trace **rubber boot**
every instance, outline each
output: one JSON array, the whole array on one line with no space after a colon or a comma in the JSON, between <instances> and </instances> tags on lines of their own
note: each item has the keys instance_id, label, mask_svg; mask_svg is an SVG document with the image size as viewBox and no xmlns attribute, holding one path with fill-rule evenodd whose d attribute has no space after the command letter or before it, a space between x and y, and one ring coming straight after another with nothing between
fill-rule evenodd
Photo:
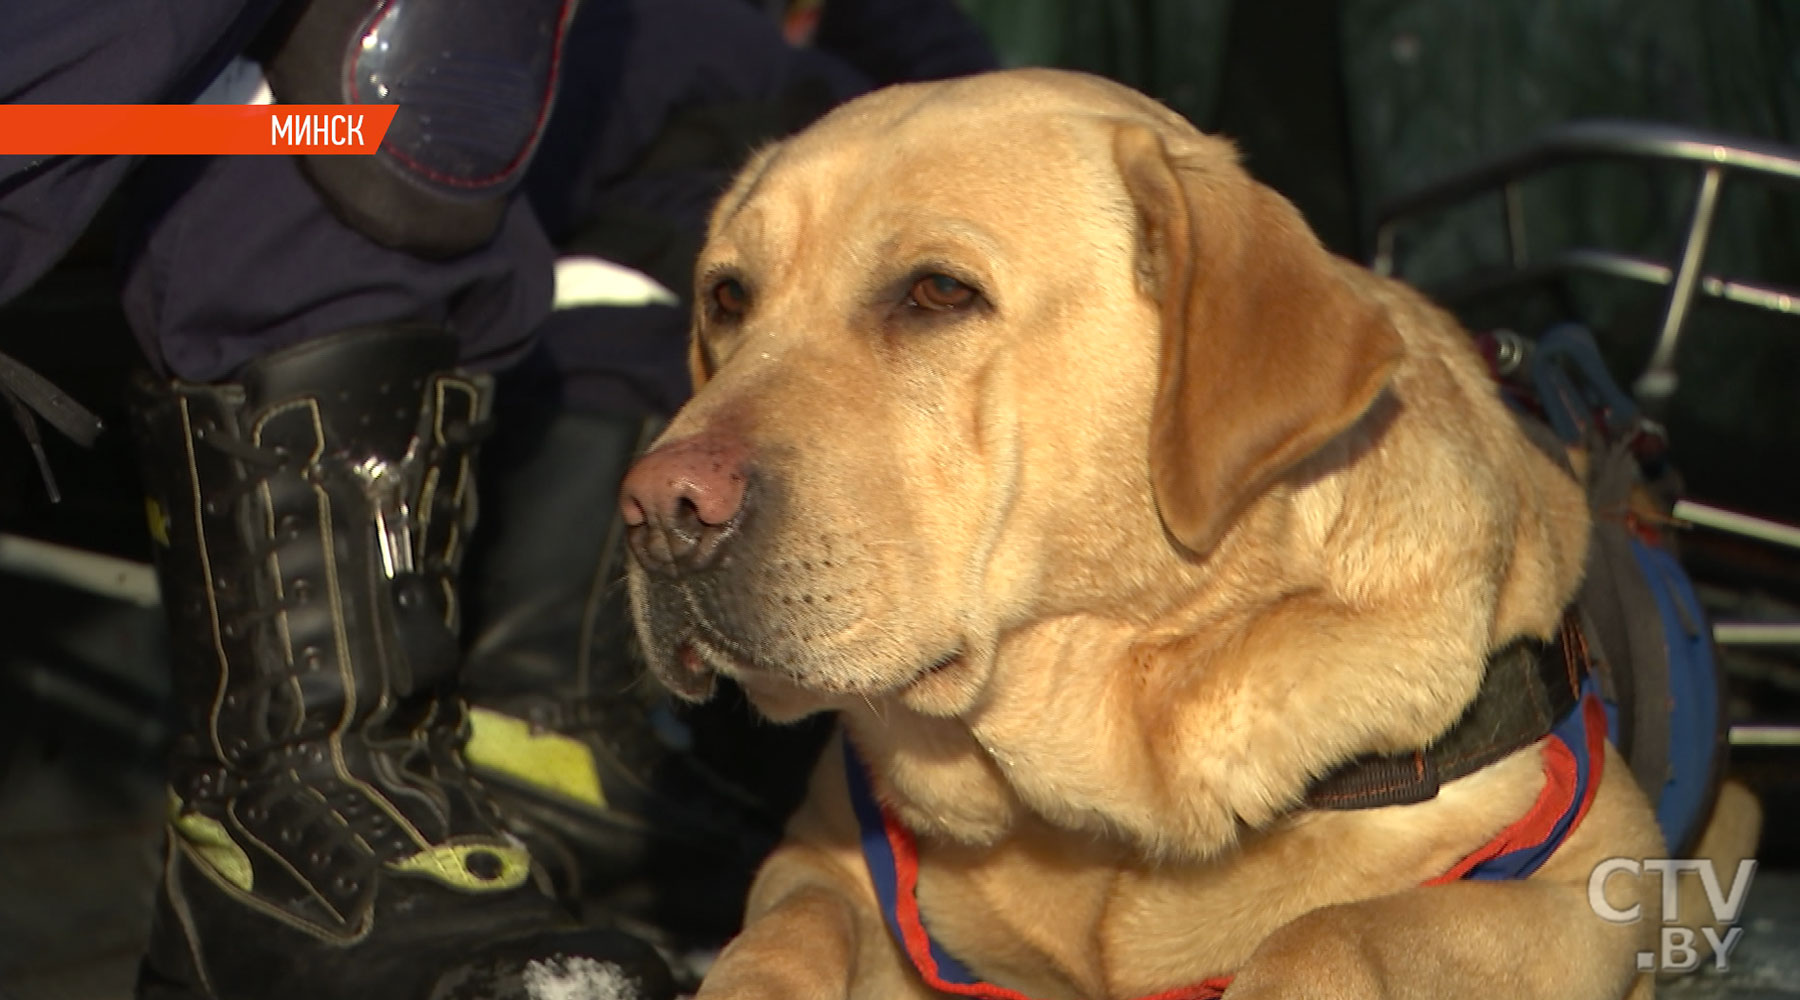
<instances>
[{"instance_id":1,"label":"rubber boot","mask_svg":"<svg viewBox=\"0 0 1800 1000\"><path fill-rule=\"evenodd\" d=\"M220 1000L482 1000L663 998L672 993L668 971L651 947L616 931L582 928L549 889L545 871L506 826L504 813L465 766L468 714L458 695L458 566L475 518L474 457L489 422L490 380L454 370L456 340L429 328L382 327L340 332L258 360L225 385L139 381L134 401L164 604L170 619L176 692L186 716L171 769L166 865L137 995L150 1000L205 997Z\"/></svg>"}]
</instances>

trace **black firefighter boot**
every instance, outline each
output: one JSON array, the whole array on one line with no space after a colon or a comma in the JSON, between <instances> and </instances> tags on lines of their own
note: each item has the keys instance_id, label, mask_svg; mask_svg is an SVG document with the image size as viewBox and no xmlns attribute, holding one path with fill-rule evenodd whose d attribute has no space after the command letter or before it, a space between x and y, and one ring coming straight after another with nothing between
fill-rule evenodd
<instances>
[{"instance_id":1,"label":"black firefighter boot","mask_svg":"<svg viewBox=\"0 0 1800 1000\"><path fill-rule=\"evenodd\" d=\"M387 1000L615 1000L668 996L668 972L648 946L616 932L580 928L547 890L543 871L502 824L502 813L464 766L467 713L456 692L457 567L474 517L473 454L490 414L490 381L454 370L456 341L430 329L382 327L347 332L300 345L250 364L229 385L141 382L135 402L185 728L173 760L166 867L138 995L149 1000L331 1000L377 997Z\"/></svg>"}]
</instances>

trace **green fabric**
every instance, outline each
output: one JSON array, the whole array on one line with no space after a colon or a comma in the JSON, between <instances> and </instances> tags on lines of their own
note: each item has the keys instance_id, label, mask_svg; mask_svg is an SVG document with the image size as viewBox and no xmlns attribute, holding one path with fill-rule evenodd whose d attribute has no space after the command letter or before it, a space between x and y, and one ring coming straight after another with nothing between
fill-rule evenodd
<instances>
[{"instance_id":1,"label":"green fabric","mask_svg":"<svg viewBox=\"0 0 1800 1000\"><path fill-rule=\"evenodd\" d=\"M1794 6L1741 0L1597 0L1509 3L1366 0L1351 5L1345 40L1346 73L1359 187L1365 210L1454 170L1517 147L1551 125L1583 118L1625 118L1670 122L1791 143L1800 137L1800 79ZM1787 458L1800 443L1800 410L1789 403L1800 378L1800 324L1708 304L1691 315L1677 363L1682 383L1667 415L1680 465L1697 493L1785 517L1800 515L1800 485ZM1611 164L1566 168L1525 186L1526 229L1533 255L1560 247L1596 246L1671 259L1686 228L1696 176L1690 169ZM1800 284L1800 204L1761 185L1728 185L1706 266L1711 274ZM1573 309L1546 300L1514 302L1512 311L1468 317L1530 330L1569 312L1595 328L1616 372L1635 374L1649 357L1663 303L1663 293L1593 278L1573 283ZM1403 275L1425 287L1505 258L1497 197L1409 230Z\"/></svg>"},{"instance_id":2,"label":"green fabric","mask_svg":"<svg viewBox=\"0 0 1800 1000\"><path fill-rule=\"evenodd\" d=\"M1748 0L1345 0L1342 12L1343 89L1290 100L1346 100L1355 213L1365 238L1380 203L1524 144L1549 126L1588 117L1668 121L1800 146L1800 4ZM1800 322L1706 304L1692 314L1677 361L1682 383L1666 420L1695 496L1800 520L1800 411L1791 401L1800 379ZM964 0L993 33L1008 64L1050 64L1099 72L1152 93L1206 128L1219 119L1220 84L1230 58L1281 61L1289 52L1226 53L1231 0ZM1694 181L1688 171L1610 163L1547 174L1525 187L1526 228L1532 253L1591 245L1669 260L1687 223ZM1528 332L1571 315L1594 327L1615 370L1633 378L1648 358L1663 294L1596 279L1573 283L1570 299L1524 299L1464 315L1473 325L1513 325ZM1728 183L1706 269L1722 276L1800 288L1800 194ZM1504 259L1504 233L1496 198L1411 226L1405 234L1404 277L1426 288ZM1304 136L1285 155L1304 156Z\"/></svg>"},{"instance_id":3,"label":"green fabric","mask_svg":"<svg viewBox=\"0 0 1800 1000\"><path fill-rule=\"evenodd\" d=\"M1208 122L1218 97L1219 65L1231 0L1116 0L963 0L964 9L988 30L1005 66L1055 66L1099 73L1155 95L1195 121Z\"/></svg>"}]
</instances>

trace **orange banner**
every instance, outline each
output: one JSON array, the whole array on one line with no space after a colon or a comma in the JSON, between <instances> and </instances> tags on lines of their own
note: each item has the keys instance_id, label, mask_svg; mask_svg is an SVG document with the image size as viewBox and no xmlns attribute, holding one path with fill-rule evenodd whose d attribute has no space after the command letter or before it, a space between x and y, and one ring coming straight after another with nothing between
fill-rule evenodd
<instances>
[{"instance_id":1,"label":"orange banner","mask_svg":"<svg viewBox=\"0 0 1800 1000\"><path fill-rule=\"evenodd\" d=\"M323 154L366 155L376 152L398 108L392 105L77 105L0 104L0 155L66 155Z\"/></svg>"}]
</instances>

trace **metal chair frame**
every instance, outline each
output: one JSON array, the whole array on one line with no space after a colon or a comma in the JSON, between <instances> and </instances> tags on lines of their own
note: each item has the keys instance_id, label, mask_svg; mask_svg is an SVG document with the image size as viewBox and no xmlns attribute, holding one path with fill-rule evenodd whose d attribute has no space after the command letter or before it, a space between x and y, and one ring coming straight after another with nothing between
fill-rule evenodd
<instances>
[{"instance_id":1,"label":"metal chair frame","mask_svg":"<svg viewBox=\"0 0 1800 1000\"><path fill-rule=\"evenodd\" d=\"M1800 317L1800 290L1733 279L1704 270L1718 205L1727 183L1776 184L1800 190L1800 149L1701 130L1652 123L1602 120L1571 123L1548 131L1532 143L1382 205L1376 215L1371 265L1379 274L1397 275L1401 260L1400 232L1409 224L1498 192L1507 262L1430 291L1451 308L1471 300L1577 275L1599 276L1667 289L1650 360L1631 382L1637 400L1654 413L1673 395L1679 381L1674 360L1697 298L1703 296L1785 316ZM1622 160L1690 167L1694 192L1683 239L1673 261L1662 261L1608 249L1577 247L1533 257L1526 229L1522 184L1548 170L1578 164ZM1800 528L1683 499L1674 506L1674 517L1689 524L1800 551ZM1715 622L1714 639L1721 646L1800 647L1800 621ZM1734 726L1733 742L1742 745L1800 745L1800 726Z\"/></svg>"}]
</instances>

